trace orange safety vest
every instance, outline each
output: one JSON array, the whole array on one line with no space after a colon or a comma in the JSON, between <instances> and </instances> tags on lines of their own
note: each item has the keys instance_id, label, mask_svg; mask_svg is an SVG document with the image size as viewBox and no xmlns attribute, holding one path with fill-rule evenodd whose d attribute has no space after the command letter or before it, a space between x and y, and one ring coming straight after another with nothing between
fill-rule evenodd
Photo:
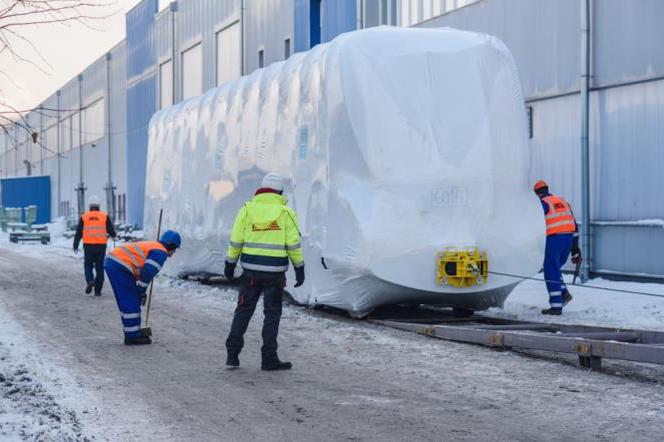
<instances>
[{"instance_id":1,"label":"orange safety vest","mask_svg":"<svg viewBox=\"0 0 664 442\"><path fill-rule=\"evenodd\" d=\"M83 244L107 244L107 233L106 224L108 216L105 212L97 211L88 211L82 215L83 227L83 234L82 236Z\"/></svg>"},{"instance_id":2,"label":"orange safety vest","mask_svg":"<svg viewBox=\"0 0 664 442\"><path fill-rule=\"evenodd\" d=\"M168 253L165 247L157 241L141 241L137 242L124 244L113 249L108 257L122 265L134 275L138 279L142 269L145 264L148 254L153 250L157 249ZM155 262L151 262L158 270L162 267Z\"/></svg>"},{"instance_id":3,"label":"orange safety vest","mask_svg":"<svg viewBox=\"0 0 664 442\"><path fill-rule=\"evenodd\" d=\"M570 206L563 198L553 195L549 195L541 199L548 205L549 209L545 216L546 220L547 236L558 234L572 233L576 231L576 223Z\"/></svg>"}]
</instances>

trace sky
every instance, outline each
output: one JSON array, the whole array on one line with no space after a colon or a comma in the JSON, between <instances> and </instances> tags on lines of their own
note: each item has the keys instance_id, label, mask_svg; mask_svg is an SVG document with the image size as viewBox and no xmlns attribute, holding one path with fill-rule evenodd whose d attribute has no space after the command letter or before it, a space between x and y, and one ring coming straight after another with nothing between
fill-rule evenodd
<instances>
[{"instance_id":1,"label":"sky","mask_svg":"<svg viewBox=\"0 0 664 442\"><path fill-rule=\"evenodd\" d=\"M23 55L38 65L41 70L28 63L14 61L6 52L0 55L0 68L7 76L0 76L1 101L21 110L34 108L45 99L125 38L125 14L141 0L98 0L108 5L94 11L97 17L111 16L106 18L93 20L89 22L96 30L80 24L53 24L23 27L22 34L35 45L45 60L41 59L27 44L16 42L16 48Z\"/></svg>"}]
</instances>

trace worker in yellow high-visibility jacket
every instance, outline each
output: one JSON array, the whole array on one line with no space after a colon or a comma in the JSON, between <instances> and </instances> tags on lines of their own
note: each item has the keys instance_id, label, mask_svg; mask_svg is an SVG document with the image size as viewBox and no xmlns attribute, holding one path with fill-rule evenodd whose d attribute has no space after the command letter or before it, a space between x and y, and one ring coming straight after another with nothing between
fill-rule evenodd
<instances>
[{"instance_id":1,"label":"worker in yellow high-visibility jacket","mask_svg":"<svg viewBox=\"0 0 664 442\"><path fill-rule=\"evenodd\" d=\"M282 195L284 187L283 180L279 174L267 173L254 197L241 208L236 218L232 231L225 264L224 273L228 280L233 280L236 265L239 261L243 270L238 301L229 335L226 342L227 352L227 367L232 368L239 367L239 355L244 343L243 337L252 316L261 293L263 293L264 319L262 334L263 340L261 369L266 370L291 369L292 363L280 361L277 354L277 337L282 308L283 290L286 284L285 273L288 269L290 260L295 268L296 280L295 288L304 284L304 259L302 250L300 230L295 212L287 206L286 198Z\"/></svg>"}]
</instances>

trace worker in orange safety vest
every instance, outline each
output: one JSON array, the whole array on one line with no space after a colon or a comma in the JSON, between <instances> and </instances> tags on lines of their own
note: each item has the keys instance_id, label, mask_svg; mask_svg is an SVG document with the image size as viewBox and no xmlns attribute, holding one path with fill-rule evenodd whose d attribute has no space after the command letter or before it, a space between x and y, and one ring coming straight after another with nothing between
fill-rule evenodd
<instances>
[{"instance_id":1,"label":"worker in orange safety vest","mask_svg":"<svg viewBox=\"0 0 664 442\"><path fill-rule=\"evenodd\" d=\"M106 253L107 241L108 236L115 238L116 234L111 218L104 212L100 211L100 201L97 196L93 195L89 199L89 211L85 213L80 217L75 236L73 246L74 252L78 253L79 245L82 239L84 251L84 270L86 282L85 294L90 294L94 290L96 296L101 296L104 279L104 271L103 264Z\"/></svg>"},{"instance_id":2,"label":"worker in orange safety vest","mask_svg":"<svg viewBox=\"0 0 664 442\"><path fill-rule=\"evenodd\" d=\"M573 263L578 265L581 261L581 253L579 247L578 227L573 214L570 204L561 197L550 194L548 184L541 180L535 183L533 190L540 199L545 214L546 228L546 241L544 265L544 275L549 297L550 308L542 310L541 313L547 315L561 315L563 307L573 299L562 278L562 269L571 253Z\"/></svg>"}]
</instances>

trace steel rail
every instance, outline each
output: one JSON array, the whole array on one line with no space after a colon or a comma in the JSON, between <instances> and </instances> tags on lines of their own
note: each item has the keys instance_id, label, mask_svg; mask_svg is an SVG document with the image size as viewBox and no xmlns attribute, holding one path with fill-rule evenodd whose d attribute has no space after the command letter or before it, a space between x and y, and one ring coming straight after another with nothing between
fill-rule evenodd
<instances>
[{"instance_id":1,"label":"steel rail","mask_svg":"<svg viewBox=\"0 0 664 442\"><path fill-rule=\"evenodd\" d=\"M431 317L417 318L401 318L368 319L373 323L389 327L413 332L440 339L469 343L504 349L535 350L549 352L574 354L578 355L581 366L596 371L601 371L602 358L617 359L643 363L664 364L664 332L578 325L520 321L477 315L462 319L442 316L437 320Z\"/></svg>"}]
</instances>

